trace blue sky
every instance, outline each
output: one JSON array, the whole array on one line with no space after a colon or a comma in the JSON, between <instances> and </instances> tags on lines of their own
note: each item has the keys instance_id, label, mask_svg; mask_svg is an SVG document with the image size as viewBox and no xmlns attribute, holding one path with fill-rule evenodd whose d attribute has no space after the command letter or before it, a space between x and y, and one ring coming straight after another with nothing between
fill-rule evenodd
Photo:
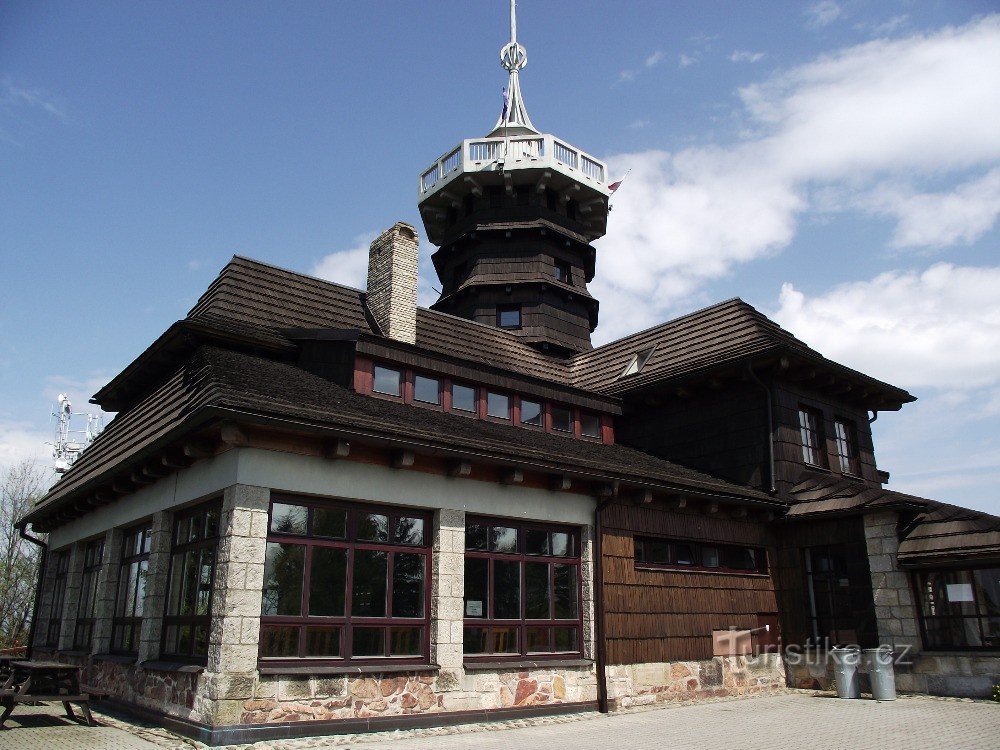
<instances>
[{"instance_id":1,"label":"blue sky","mask_svg":"<svg viewBox=\"0 0 1000 750\"><path fill-rule=\"evenodd\" d=\"M892 474L890 487L1000 513L1000 126L1000 18L991 2L580 2L523 0L518 7L519 38L529 53L521 84L533 123L632 173L615 198L607 237L598 242L598 276L591 288L602 303L598 343L728 297L741 296L830 357L911 390L921 400L875 422L878 463ZM497 116L504 79L497 53L506 36L506 2L241 2L99 3L10 0L0 5L0 267L5 287L0 314L0 462L46 453L51 405L66 390L78 407L190 306L233 253L362 286L367 241L400 218L419 226L415 191L419 172L461 139L486 134ZM423 244L421 302L433 301L429 245Z\"/></svg>"}]
</instances>

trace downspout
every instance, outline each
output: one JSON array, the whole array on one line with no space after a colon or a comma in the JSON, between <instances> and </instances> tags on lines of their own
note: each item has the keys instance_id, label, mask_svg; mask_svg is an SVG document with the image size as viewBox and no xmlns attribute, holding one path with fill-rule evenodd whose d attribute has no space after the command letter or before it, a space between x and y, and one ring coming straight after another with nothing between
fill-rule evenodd
<instances>
[{"instance_id":1,"label":"downspout","mask_svg":"<svg viewBox=\"0 0 1000 750\"><path fill-rule=\"evenodd\" d=\"M27 522L22 522L18 527L19 534L22 539L41 547L41 556L31 621L29 628L26 652L26 659L31 661L34 645L37 621L48 554L48 548L46 542L32 536L26 532Z\"/></svg>"},{"instance_id":2,"label":"downspout","mask_svg":"<svg viewBox=\"0 0 1000 750\"><path fill-rule=\"evenodd\" d=\"M877 420L878 416L878 411L876 410L872 410L872 415L868 420L869 424L873 423Z\"/></svg>"},{"instance_id":3,"label":"downspout","mask_svg":"<svg viewBox=\"0 0 1000 750\"><path fill-rule=\"evenodd\" d=\"M607 659L606 652L605 623L603 560L603 543L602 511L613 501L613 497L600 501L595 508L595 551L594 555L595 575L595 630L598 709L600 713L609 713L606 668Z\"/></svg>"},{"instance_id":4,"label":"downspout","mask_svg":"<svg viewBox=\"0 0 1000 750\"><path fill-rule=\"evenodd\" d=\"M747 371L749 375L764 391L766 396L768 432L769 480L769 494L773 495L776 493L775 472L775 462L772 401L771 389L761 381L753 369L752 364L747 364Z\"/></svg>"}]
</instances>

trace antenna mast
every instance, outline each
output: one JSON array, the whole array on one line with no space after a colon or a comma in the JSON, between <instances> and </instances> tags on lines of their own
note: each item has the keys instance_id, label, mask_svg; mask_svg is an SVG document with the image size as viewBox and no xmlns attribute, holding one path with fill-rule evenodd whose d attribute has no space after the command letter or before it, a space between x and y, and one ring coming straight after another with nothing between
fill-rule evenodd
<instances>
[{"instance_id":1,"label":"antenna mast","mask_svg":"<svg viewBox=\"0 0 1000 750\"><path fill-rule=\"evenodd\" d=\"M52 446L55 472L60 475L66 472L87 446L91 444L104 428L102 415L82 412L73 412L71 403L67 394L58 394L58 408L53 410L52 415L56 420ZM73 424L73 417L86 417L86 427L74 429Z\"/></svg>"}]
</instances>

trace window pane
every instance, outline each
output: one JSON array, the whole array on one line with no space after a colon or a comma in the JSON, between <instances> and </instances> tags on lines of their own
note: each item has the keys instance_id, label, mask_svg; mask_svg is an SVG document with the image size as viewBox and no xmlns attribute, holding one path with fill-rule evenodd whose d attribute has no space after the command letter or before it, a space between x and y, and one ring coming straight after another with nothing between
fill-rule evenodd
<instances>
[{"instance_id":1,"label":"window pane","mask_svg":"<svg viewBox=\"0 0 1000 750\"><path fill-rule=\"evenodd\" d=\"M551 651L550 638L551 629L543 627L530 627L526 628L527 652L547 652Z\"/></svg>"},{"instance_id":2,"label":"window pane","mask_svg":"<svg viewBox=\"0 0 1000 750\"><path fill-rule=\"evenodd\" d=\"M486 524L467 523L465 541L465 550L480 550L484 551L487 549L488 527Z\"/></svg>"},{"instance_id":3,"label":"window pane","mask_svg":"<svg viewBox=\"0 0 1000 750\"><path fill-rule=\"evenodd\" d=\"M424 520L420 518L402 516L397 519L394 537L394 541L399 544L410 545L422 545L424 542Z\"/></svg>"},{"instance_id":4,"label":"window pane","mask_svg":"<svg viewBox=\"0 0 1000 750\"><path fill-rule=\"evenodd\" d=\"M307 534L307 524L308 508L304 506L274 503L272 507L270 530L275 533L302 534Z\"/></svg>"},{"instance_id":5,"label":"window pane","mask_svg":"<svg viewBox=\"0 0 1000 750\"><path fill-rule=\"evenodd\" d=\"M312 535L317 536L342 539L346 537L347 510L338 508L313 508L313 524Z\"/></svg>"},{"instance_id":6,"label":"window pane","mask_svg":"<svg viewBox=\"0 0 1000 750\"><path fill-rule=\"evenodd\" d=\"M354 550L354 561L352 601L352 612L353 616L372 617L384 617L386 613L387 569L387 554L381 551L365 550Z\"/></svg>"},{"instance_id":7,"label":"window pane","mask_svg":"<svg viewBox=\"0 0 1000 750\"><path fill-rule=\"evenodd\" d=\"M563 652L564 651L578 651L577 639L578 628L560 627L554 628L555 646L555 651Z\"/></svg>"},{"instance_id":8,"label":"window pane","mask_svg":"<svg viewBox=\"0 0 1000 750\"><path fill-rule=\"evenodd\" d=\"M578 599L577 566L570 565L554 564L554 600L555 608L554 617L558 619L574 619L578 617Z\"/></svg>"},{"instance_id":9,"label":"window pane","mask_svg":"<svg viewBox=\"0 0 1000 750\"><path fill-rule=\"evenodd\" d=\"M475 654L488 653L487 648L487 630L484 628L473 628L465 627L463 630L463 653L468 654Z\"/></svg>"},{"instance_id":10,"label":"window pane","mask_svg":"<svg viewBox=\"0 0 1000 750\"><path fill-rule=\"evenodd\" d=\"M600 418L598 415L586 412L581 412L580 418L581 428L581 434L588 437L599 438L601 435L601 427Z\"/></svg>"},{"instance_id":11,"label":"window pane","mask_svg":"<svg viewBox=\"0 0 1000 750\"><path fill-rule=\"evenodd\" d=\"M556 556L574 556L574 539L573 535L563 532L552 532L551 536L552 550L552 554Z\"/></svg>"},{"instance_id":12,"label":"window pane","mask_svg":"<svg viewBox=\"0 0 1000 750\"><path fill-rule=\"evenodd\" d=\"M488 618L486 603L488 598L488 576L489 560L481 558L466 558L464 567L465 571L464 610L466 617L479 618Z\"/></svg>"},{"instance_id":13,"label":"window pane","mask_svg":"<svg viewBox=\"0 0 1000 750\"><path fill-rule=\"evenodd\" d=\"M567 432L572 432L573 428L572 420L573 422L572 410L563 406L551 405L552 429Z\"/></svg>"},{"instance_id":14,"label":"window pane","mask_svg":"<svg viewBox=\"0 0 1000 750\"><path fill-rule=\"evenodd\" d=\"M373 390L376 392L400 397L401 393L402 374L400 370L380 366L376 365L374 369L374 379Z\"/></svg>"},{"instance_id":15,"label":"window pane","mask_svg":"<svg viewBox=\"0 0 1000 750\"><path fill-rule=\"evenodd\" d=\"M490 392L487 393L487 414L492 417L506 419L510 419L510 400L509 395Z\"/></svg>"},{"instance_id":16,"label":"window pane","mask_svg":"<svg viewBox=\"0 0 1000 750\"><path fill-rule=\"evenodd\" d=\"M676 563L680 565L691 565L694 561L694 556L692 546L688 544L676 544Z\"/></svg>"},{"instance_id":17,"label":"window pane","mask_svg":"<svg viewBox=\"0 0 1000 750\"><path fill-rule=\"evenodd\" d=\"M266 548L264 582L262 601L262 615L301 615L301 608L305 547L301 545L267 543Z\"/></svg>"},{"instance_id":18,"label":"window pane","mask_svg":"<svg viewBox=\"0 0 1000 750\"><path fill-rule=\"evenodd\" d=\"M425 559L423 555L412 553L394 553L393 580L393 594L392 617L424 617L424 581Z\"/></svg>"},{"instance_id":19,"label":"window pane","mask_svg":"<svg viewBox=\"0 0 1000 750\"><path fill-rule=\"evenodd\" d=\"M190 517L189 535L188 540L192 542L199 541L203 538L203 515L200 514Z\"/></svg>"},{"instance_id":20,"label":"window pane","mask_svg":"<svg viewBox=\"0 0 1000 750\"><path fill-rule=\"evenodd\" d=\"M343 616L345 612L345 600L347 565L347 549L314 546L311 552L309 616Z\"/></svg>"},{"instance_id":21,"label":"window pane","mask_svg":"<svg viewBox=\"0 0 1000 750\"><path fill-rule=\"evenodd\" d=\"M384 629L380 628L358 627L354 627L353 632L352 656L383 656L385 652L384 643Z\"/></svg>"},{"instance_id":22,"label":"window pane","mask_svg":"<svg viewBox=\"0 0 1000 750\"><path fill-rule=\"evenodd\" d=\"M519 307L498 308L498 325L503 328L512 327L519 327L521 324L521 311Z\"/></svg>"},{"instance_id":23,"label":"window pane","mask_svg":"<svg viewBox=\"0 0 1000 750\"><path fill-rule=\"evenodd\" d=\"M219 533L220 507L211 507L205 511L204 536L205 539L217 537Z\"/></svg>"},{"instance_id":24,"label":"window pane","mask_svg":"<svg viewBox=\"0 0 1000 750\"><path fill-rule=\"evenodd\" d=\"M519 653L518 628L492 628L492 637L493 653L502 654Z\"/></svg>"},{"instance_id":25,"label":"window pane","mask_svg":"<svg viewBox=\"0 0 1000 750\"><path fill-rule=\"evenodd\" d=\"M974 571L980 609L980 613L989 617L1000 617L1000 568L988 568Z\"/></svg>"},{"instance_id":26,"label":"window pane","mask_svg":"<svg viewBox=\"0 0 1000 750\"><path fill-rule=\"evenodd\" d=\"M341 627L336 627L307 627L306 655L313 657L340 657Z\"/></svg>"},{"instance_id":27,"label":"window pane","mask_svg":"<svg viewBox=\"0 0 1000 750\"><path fill-rule=\"evenodd\" d=\"M490 537L491 537L490 550L497 552L506 552L510 553L517 552L517 529L506 527L492 527Z\"/></svg>"},{"instance_id":28,"label":"window pane","mask_svg":"<svg viewBox=\"0 0 1000 750\"><path fill-rule=\"evenodd\" d=\"M357 536L358 540L365 541L384 542L388 541L388 516L381 514L360 514L358 518L358 529Z\"/></svg>"},{"instance_id":29,"label":"window pane","mask_svg":"<svg viewBox=\"0 0 1000 750\"><path fill-rule=\"evenodd\" d=\"M534 563L530 562L525 564L526 610L525 615L526 619L547 619L551 616L550 609L549 565L545 563Z\"/></svg>"},{"instance_id":30,"label":"window pane","mask_svg":"<svg viewBox=\"0 0 1000 750\"><path fill-rule=\"evenodd\" d=\"M434 404L440 404L440 382L437 378L432 378L421 375L415 375L414 380L414 399L422 402Z\"/></svg>"},{"instance_id":31,"label":"window pane","mask_svg":"<svg viewBox=\"0 0 1000 750\"><path fill-rule=\"evenodd\" d=\"M671 545L666 542L650 539L641 540L644 557L643 558L644 562L660 564L668 564L672 562L671 555Z\"/></svg>"},{"instance_id":32,"label":"window pane","mask_svg":"<svg viewBox=\"0 0 1000 750\"><path fill-rule=\"evenodd\" d=\"M723 553L726 567L737 570L748 571L753 571L757 570L757 557L756 550L748 548L733 547L725 548Z\"/></svg>"},{"instance_id":33,"label":"window pane","mask_svg":"<svg viewBox=\"0 0 1000 750\"><path fill-rule=\"evenodd\" d=\"M421 652L421 629L415 627L411 628L392 628L390 632L390 656L406 656L419 655Z\"/></svg>"},{"instance_id":34,"label":"window pane","mask_svg":"<svg viewBox=\"0 0 1000 750\"><path fill-rule=\"evenodd\" d=\"M521 618L520 605L520 563L496 560L493 562L494 572L494 602L493 617L497 619L517 619Z\"/></svg>"},{"instance_id":35,"label":"window pane","mask_svg":"<svg viewBox=\"0 0 1000 750\"><path fill-rule=\"evenodd\" d=\"M452 389L452 408L463 411L476 412L475 388L458 384L453 384Z\"/></svg>"},{"instance_id":36,"label":"window pane","mask_svg":"<svg viewBox=\"0 0 1000 750\"><path fill-rule=\"evenodd\" d=\"M527 425L540 426L543 424L542 419L542 406L539 402L530 401L522 399L520 407L520 418L521 424Z\"/></svg>"},{"instance_id":37,"label":"window pane","mask_svg":"<svg viewBox=\"0 0 1000 750\"><path fill-rule=\"evenodd\" d=\"M546 555L550 554L549 541L549 535L547 531L535 530L529 529L525 531L525 550L526 554L537 555Z\"/></svg>"},{"instance_id":38,"label":"window pane","mask_svg":"<svg viewBox=\"0 0 1000 750\"><path fill-rule=\"evenodd\" d=\"M260 657L298 657L299 627L265 625L261 627L260 642Z\"/></svg>"},{"instance_id":39,"label":"window pane","mask_svg":"<svg viewBox=\"0 0 1000 750\"><path fill-rule=\"evenodd\" d=\"M134 616L141 617L144 613L144 603L148 572L148 560L141 560L138 564L138 569L136 575L134 595L130 593L130 597L134 597L134 602L130 601L131 608L128 612Z\"/></svg>"},{"instance_id":40,"label":"window pane","mask_svg":"<svg viewBox=\"0 0 1000 750\"><path fill-rule=\"evenodd\" d=\"M719 549L716 547L702 547L702 565L711 568L715 568L720 566L720 558Z\"/></svg>"}]
</instances>

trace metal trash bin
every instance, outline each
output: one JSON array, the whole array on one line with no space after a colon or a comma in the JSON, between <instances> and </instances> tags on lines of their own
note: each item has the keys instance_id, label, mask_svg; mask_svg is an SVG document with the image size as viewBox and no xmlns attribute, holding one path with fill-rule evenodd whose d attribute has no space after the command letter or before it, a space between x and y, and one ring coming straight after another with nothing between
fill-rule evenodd
<instances>
[{"instance_id":1,"label":"metal trash bin","mask_svg":"<svg viewBox=\"0 0 1000 750\"><path fill-rule=\"evenodd\" d=\"M870 676L872 698L878 701L891 701L896 699L896 692L894 674L894 654L890 647L882 646L876 649L864 649L865 666Z\"/></svg>"},{"instance_id":2,"label":"metal trash bin","mask_svg":"<svg viewBox=\"0 0 1000 750\"><path fill-rule=\"evenodd\" d=\"M835 647L829 651L834 663L834 676L838 698L860 698L860 687L858 671L858 667L860 660L860 650L856 647Z\"/></svg>"}]
</instances>

